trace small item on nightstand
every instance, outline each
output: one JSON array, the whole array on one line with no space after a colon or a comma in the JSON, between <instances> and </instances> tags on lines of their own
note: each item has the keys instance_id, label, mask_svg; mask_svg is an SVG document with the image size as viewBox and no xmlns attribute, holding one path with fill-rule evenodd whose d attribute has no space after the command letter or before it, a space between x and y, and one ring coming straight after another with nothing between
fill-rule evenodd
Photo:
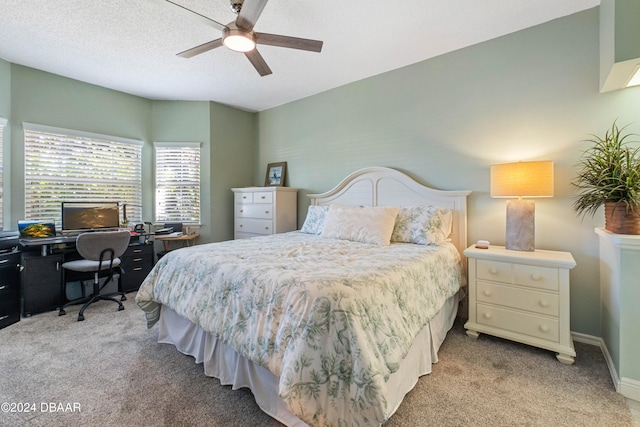
<instances>
[{"instance_id":1,"label":"small item on nightstand","mask_svg":"<svg viewBox=\"0 0 640 427\"><path fill-rule=\"evenodd\" d=\"M490 242L487 240L478 240L475 246L475 248L482 249L488 249L489 247Z\"/></svg>"}]
</instances>

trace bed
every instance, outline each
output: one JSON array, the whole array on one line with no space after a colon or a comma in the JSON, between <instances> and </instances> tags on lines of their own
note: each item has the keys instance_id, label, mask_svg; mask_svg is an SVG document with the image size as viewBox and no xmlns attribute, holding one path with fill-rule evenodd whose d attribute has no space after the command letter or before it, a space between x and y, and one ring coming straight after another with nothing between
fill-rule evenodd
<instances>
[{"instance_id":1,"label":"bed","mask_svg":"<svg viewBox=\"0 0 640 427\"><path fill-rule=\"evenodd\" d=\"M441 191L425 187L400 171L378 166L355 171L327 193L309 195L310 203L303 227L299 231L195 246L172 251L160 259L137 292L136 302L145 312L148 327L159 324L159 342L168 343L203 364L205 373L234 388L249 387L262 411L288 426L377 426L388 420L421 376L430 373L440 347L457 314L465 276L462 251L466 248L466 191Z\"/></svg>"}]
</instances>

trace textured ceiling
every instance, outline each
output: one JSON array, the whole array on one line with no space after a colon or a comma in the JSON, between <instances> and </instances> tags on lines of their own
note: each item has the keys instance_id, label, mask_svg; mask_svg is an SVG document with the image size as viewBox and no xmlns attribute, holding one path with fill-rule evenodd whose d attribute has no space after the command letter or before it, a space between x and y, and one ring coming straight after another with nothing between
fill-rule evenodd
<instances>
[{"instance_id":1,"label":"textured ceiling","mask_svg":"<svg viewBox=\"0 0 640 427\"><path fill-rule=\"evenodd\" d=\"M259 45L259 50L274 74L261 78L244 55L221 48L187 59L175 56L179 52L220 37L219 31L190 18L157 0L0 0L0 59L151 99L178 100L210 100L252 111L260 111L423 60L599 5L600 0L406 0L402 2L387 0L270 0L255 27L255 31L324 40L322 53L317 53ZM174 0L225 25L235 19L227 0Z\"/></svg>"}]
</instances>

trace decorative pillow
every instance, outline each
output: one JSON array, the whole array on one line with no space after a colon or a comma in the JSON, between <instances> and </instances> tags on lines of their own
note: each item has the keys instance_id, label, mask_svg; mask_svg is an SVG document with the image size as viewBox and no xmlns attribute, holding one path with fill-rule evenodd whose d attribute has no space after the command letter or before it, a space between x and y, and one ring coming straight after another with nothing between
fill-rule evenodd
<instances>
[{"instance_id":1,"label":"decorative pillow","mask_svg":"<svg viewBox=\"0 0 640 427\"><path fill-rule=\"evenodd\" d=\"M322 231L321 236L326 237L380 245L389 245L399 207L356 207L335 205L331 205L327 213L326 220Z\"/></svg>"},{"instance_id":2,"label":"decorative pillow","mask_svg":"<svg viewBox=\"0 0 640 427\"><path fill-rule=\"evenodd\" d=\"M452 213L449 209L433 206L411 206L407 207L400 207L396 220L394 230L390 241L411 243L427 245L440 243L446 241L451 233L452 223Z\"/></svg>"},{"instance_id":3,"label":"decorative pillow","mask_svg":"<svg viewBox=\"0 0 640 427\"><path fill-rule=\"evenodd\" d=\"M324 206L310 205L303 225L300 231L304 233L313 234L320 234L323 230L327 212L328 212L330 206Z\"/></svg>"}]
</instances>

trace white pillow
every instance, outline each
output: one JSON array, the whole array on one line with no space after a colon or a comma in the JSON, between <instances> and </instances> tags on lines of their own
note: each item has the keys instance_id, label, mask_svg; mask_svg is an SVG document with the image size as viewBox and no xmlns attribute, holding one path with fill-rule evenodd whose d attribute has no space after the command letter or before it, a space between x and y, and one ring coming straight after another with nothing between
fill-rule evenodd
<instances>
[{"instance_id":1,"label":"white pillow","mask_svg":"<svg viewBox=\"0 0 640 427\"><path fill-rule=\"evenodd\" d=\"M446 241L451 233L452 225L452 213L450 209L433 206L411 206L407 207L400 207L399 211L397 215L394 230L391 239L394 242L401 242L421 244L425 245L432 244L437 244Z\"/></svg>"},{"instance_id":2,"label":"white pillow","mask_svg":"<svg viewBox=\"0 0 640 427\"><path fill-rule=\"evenodd\" d=\"M389 245L399 207L356 207L336 205L331 205L328 211L323 229L321 235L323 237L333 238L380 245Z\"/></svg>"},{"instance_id":3,"label":"white pillow","mask_svg":"<svg viewBox=\"0 0 640 427\"><path fill-rule=\"evenodd\" d=\"M324 206L310 205L303 225L299 232L319 235L323 230L327 212L329 211L329 206Z\"/></svg>"}]
</instances>

